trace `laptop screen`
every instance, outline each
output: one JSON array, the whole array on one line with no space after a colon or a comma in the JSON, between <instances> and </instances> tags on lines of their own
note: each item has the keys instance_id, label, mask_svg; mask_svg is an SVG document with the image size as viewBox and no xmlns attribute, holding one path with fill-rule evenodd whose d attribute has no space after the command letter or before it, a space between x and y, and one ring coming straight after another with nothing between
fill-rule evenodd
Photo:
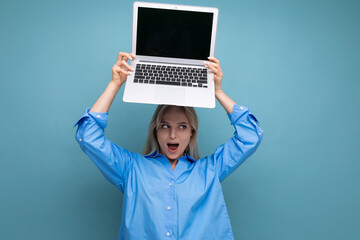
<instances>
[{"instance_id":1,"label":"laptop screen","mask_svg":"<svg viewBox=\"0 0 360 240\"><path fill-rule=\"evenodd\" d=\"M202 60L206 60L210 55L210 50L213 19L213 13L178 10L160 9L140 7L138 9L137 31L136 50L136 55L154 56L159 57L180 58Z\"/></svg>"}]
</instances>

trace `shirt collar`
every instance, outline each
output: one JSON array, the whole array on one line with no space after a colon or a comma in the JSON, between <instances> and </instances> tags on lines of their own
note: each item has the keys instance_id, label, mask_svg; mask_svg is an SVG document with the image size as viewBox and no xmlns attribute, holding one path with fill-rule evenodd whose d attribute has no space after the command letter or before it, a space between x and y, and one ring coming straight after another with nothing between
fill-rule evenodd
<instances>
[{"instance_id":1,"label":"shirt collar","mask_svg":"<svg viewBox=\"0 0 360 240\"><path fill-rule=\"evenodd\" d=\"M157 156L158 154L158 153L155 149L155 151L147 155L144 155L144 157L149 157L147 158L151 157L152 158Z\"/></svg>"},{"instance_id":2,"label":"shirt collar","mask_svg":"<svg viewBox=\"0 0 360 240\"><path fill-rule=\"evenodd\" d=\"M160 156L164 156L163 155L159 153L155 150L155 151L149 154L144 156L144 157L153 158ZM191 157L186 153L185 153L183 157L179 158L181 159L185 159L192 162L193 162L197 161Z\"/></svg>"}]
</instances>

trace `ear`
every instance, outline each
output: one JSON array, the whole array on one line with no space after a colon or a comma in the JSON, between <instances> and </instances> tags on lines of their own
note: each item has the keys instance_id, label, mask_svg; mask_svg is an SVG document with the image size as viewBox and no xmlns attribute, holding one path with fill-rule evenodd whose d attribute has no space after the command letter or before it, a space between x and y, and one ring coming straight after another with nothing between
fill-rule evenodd
<instances>
[{"instance_id":1,"label":"ear","mask_svg":"<svg viewBox=\"0 0 360 240\"><path fill-rule=\"evenodd\" d=\"M192 127L191 136L191 140L195 134L195 131Z\"/></svg>"}]
</instances>

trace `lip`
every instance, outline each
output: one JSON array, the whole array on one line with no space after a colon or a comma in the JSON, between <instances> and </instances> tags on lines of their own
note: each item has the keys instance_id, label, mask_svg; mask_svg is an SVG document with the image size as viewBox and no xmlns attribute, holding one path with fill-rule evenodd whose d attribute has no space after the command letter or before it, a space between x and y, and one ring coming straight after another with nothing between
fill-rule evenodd
<instances>
[{"instance_id":1,"label":"lip","mask_svg":"<svg viewBox=\"0 0 360 240\"><path fill-rule=\"evenodd\" d=\"M173 150L168 147L168 151L171 153L176 153L177 152L177 148Z\"/></svg>"},{"instance_id":2,"label":"lip","mask_svg":"<svg viewBox=\"0 0 360 240\"><path fill-rule=\"evenodd\" d=\"M178 143L169 143L167 144L168 150L170 153L176 153L179 147L179 144ZM174 149L172 149L168 146L171 144L173 144L171 145L175 144L178 146Z\"/></svg>"}]
</instances>

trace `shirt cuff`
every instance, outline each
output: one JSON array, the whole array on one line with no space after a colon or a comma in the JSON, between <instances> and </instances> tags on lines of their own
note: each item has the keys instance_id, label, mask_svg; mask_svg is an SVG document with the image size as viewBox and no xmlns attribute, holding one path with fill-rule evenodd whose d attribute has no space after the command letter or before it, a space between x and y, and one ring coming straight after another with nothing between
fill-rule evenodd
<instances>
[{"instance_id":1,"label":"shirt cuff","mask_svg":"<svg viewBox=\"0 0 360 240\"><path fill-rule=\"evenodd\" d=\"M230 120L231 124L232 124L236 123L239 119L243 117L246 112L253 118L256 123L258 123L258 121L255 117L246 106L242 106L238 105L235 104L233 108L233 109L232 113L228 114L228 116Z\"/></svg>"},{"instance_id":2,"label":"shirt cuff","mask_svg":"<svg viewBox=\"0 0 360 240\"><path fill-rule=\"evenodd\" d=\"M75 123L74 127L80 124L81 124L82 121L87 118L92 118L98 125L104 129L106 128L108 117L108 112L103 113L95 112L89 112L90 108L86 108L84 113L82 117Z\"/></svg>"}]
</instances>

